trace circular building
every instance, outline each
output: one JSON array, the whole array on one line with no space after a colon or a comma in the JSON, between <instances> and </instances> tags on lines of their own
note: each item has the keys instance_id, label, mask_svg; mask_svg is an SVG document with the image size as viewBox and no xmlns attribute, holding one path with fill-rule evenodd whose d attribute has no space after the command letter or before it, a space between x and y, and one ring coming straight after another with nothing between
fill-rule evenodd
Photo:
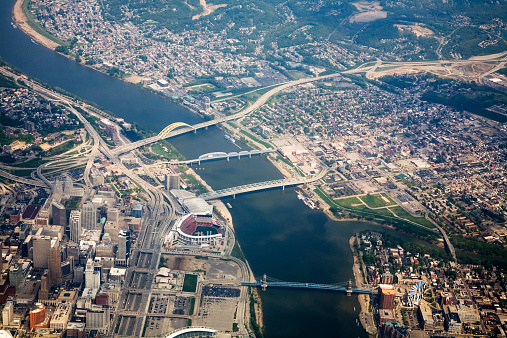
<instances>
[{"instance_id":1,"label":"circular building","mask_svg":"<svg viewBox=\"0 0 507 338\"><path fill-rule=\"evenodd\" d=\"M175 226L177 230L178 237L178 241L187 245L199 245L204 244L215 245L225 237L225 229L217 222L213 221L212 217L201 216L193 214L188 214L179 219L176 223Z\"/></svg>"},{"instance_id":2,"label":"circular building","mask_svg":"<svg viewBox=\"0 0 507 338\"><path fill-rule=\"evenodd\" d=\"M178 329L168 333L163 338L215 338L217 331L209 328L201 327L185 327L187 328Z\"/></svg>"}]
</instances>

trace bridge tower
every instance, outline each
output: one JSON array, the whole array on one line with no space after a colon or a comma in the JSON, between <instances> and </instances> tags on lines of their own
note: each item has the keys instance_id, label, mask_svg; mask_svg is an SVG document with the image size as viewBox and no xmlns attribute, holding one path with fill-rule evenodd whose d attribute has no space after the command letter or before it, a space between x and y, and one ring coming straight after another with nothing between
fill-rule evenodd
<instances>
[{"instance_id":1,"label":"bridge tower","mask_svg":"<svg viewBox=\"0 0 507 338\"><path fill-rule=\"evenodd\" d=\"M347 296L351 296L352 292L352 284L351 280L349 280L347 288Z\"/></svg>"},{"instance_id":2,"label":"bridge tower","mask_svg":"<svg viewBox=\"0 0 507 338\"><path fill-rule=\"evenodd\" d=\"M268 287L267 282L267 278L266 274L264 274L262 279L262 283L261 286L263 291L266 291L267 285Z\"/></svg>"}]
</instances>

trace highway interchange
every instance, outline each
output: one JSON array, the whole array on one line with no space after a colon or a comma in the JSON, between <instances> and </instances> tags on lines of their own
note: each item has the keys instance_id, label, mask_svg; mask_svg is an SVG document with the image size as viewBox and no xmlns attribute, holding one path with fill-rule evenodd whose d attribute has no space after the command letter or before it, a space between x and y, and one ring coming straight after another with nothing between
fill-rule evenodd
<instances>
[{"instance_id":1,"label":"highway interchange","mask_svg":"<svg viewBox=\"0 0 507 338\"><path fill-rule=\"evenodd\" d=\"M44 171L61 172L73 167L84 166L84 188L89 191L92 187L90 180L90 171L96 158L103 155L107 158L145 191L148 198L146 205L148 211L143 215L141 231L130 254L124 287L120 299L126 299L124 306L119 306L115 311L109 334L123 336L141 336L147 314L149 302L153 295L151 289L160 259L164 238L175 218L175 210L173 198L165 191L154 186L140 178L138 174L124 166L119 157L122 153L130 152L137 157L136 148L159 141L159 135L134 142L123 139L119 133L121 145L113 149L105 142L94 128L79 111L85 111L88 115L103 117L107 115L96 109L67 96L48 89L23 76L19 76L1 66L0 73L17 80L22 77L24 83L41 96L68 109L80 120L89 136L87 140L73 149L78 154L51 157L49 162L40 165L32 175L31 179L17 176L6 172L11 167L0 165L0 176L16 182L42 187L46 186L52 189L52 183L44 175ZM337 73L287 82L271 89L265 93L255 102L237 113L232 115L171 131L165 138L171 137L220 123L241 118L257 110L274 95L290 87L335 77L341 73ZM416 67L444 67L448 64L470 64L487 61L497 63L493 69L503 67L507 61L505 53L474 60L443 60L432 62L395 63L397 62L382 63L379 59L375 64L363 65L342 73L366 73L369 78L383 66ZM244 321L247 298L246 287L242 287L238 316L241 333L246 334ZM251 280L250 270L247 265L241 261L228 255L241 269L241 274L244 280ZM153 172L140 160L142 173L154 178ZM443 229L437 226L447 243L449 242ZM489 71L478 78L480 80L493 71ZM451 245L450 250L455 255Z\"/></svg>"}]
</instances>

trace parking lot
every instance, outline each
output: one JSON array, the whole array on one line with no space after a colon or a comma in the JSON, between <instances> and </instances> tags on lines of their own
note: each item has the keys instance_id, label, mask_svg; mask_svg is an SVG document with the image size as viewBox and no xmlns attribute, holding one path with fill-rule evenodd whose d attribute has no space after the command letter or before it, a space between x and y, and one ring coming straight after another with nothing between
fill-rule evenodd
<instances>
[{"instance_id":1,"label":"parking lot","mask_svg":"<svg viewBox=\"0 0 507 338\"><path fill-rule=\"evenodd\" d=\"M195 325L199 325L212 327L220 331L232 331L232 324L234 321L234 315L238 304L241 291L237 288L221 286L204 286L202 290L203 301L200 310L200 315Z\"/></svg>"}]
</instances>

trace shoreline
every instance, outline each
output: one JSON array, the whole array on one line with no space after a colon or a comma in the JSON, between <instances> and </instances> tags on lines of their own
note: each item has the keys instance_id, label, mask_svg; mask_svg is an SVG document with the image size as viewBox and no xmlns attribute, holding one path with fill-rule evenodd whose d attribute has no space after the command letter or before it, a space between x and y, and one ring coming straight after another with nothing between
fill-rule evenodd
<instances>
[{"instance_id":1,"label":"shoreline","mask_svg":"<svg viewBox=\"0 0 507 338\"><path fill-rule=\"evenodd\" d=\"M13 8L12 13L13 21L17 26L21 30L35 41L44 46L54 51L60 44L57 43L44 36L39 33L28 24L28 20L26 16L23 11L22 6L24 0L17 0Z\"/></svg>"},{"instance_id":2,"label":"shoreline","mask_svg":"<svg viewBox=\"0 0 507 338\"><path fill-rule=\"evenodd\" d=\"M375 337L377 332L376 327L370 328L367 321L369 316L373 324L373 317L369 310L372 300L370 296L366 294L359 294L358 299L361 309L358 315L358 318L364 330L365 330L369 337ZM364 287L363 278L360 267L359 260L354 251L354 244L356 240L356 236L354 234L349 240L349 244L353 257L353 264L352 268L354 276L356 287Z\"/></svg>"},{"instance_id":3,"label":"shoreline","mask_svg":"<svg viewBox=\"0 0 507 338\"><path fill-rule=\"evenodd\" d=\"M23 0L17 0L12 11L13 22L17 25L17 27L36 42L54 51L60 44L57 43L39 33L28 24L28 20L22 8ZM228 225L235 232L231 214L225 205L221 200L210 201L220 212L222 216L229 220ZM255 305L255 317L262 332L263 330L263 316L262 305L260 295L256 292L258 301ZM290 172L285 169L281 163L268 155L267 158L278 170L282 175L291 176ZM342 219L338 218L331 213L328 208L321 208L330 219L337 221L357 221L360 219L354 218L350 218ZM359 299L361 306L361 314L368 311L367 307L369 296L360 294ZM189 172L202 184L212 192L211 188L191 167ZM181 105L193 113L202 116L199 112L185 105ZM95 70L105 74L106 73L98 69L82 63L78 63ZM221 126L222 130L229 131L229 126ZM252 277L253 273L247 260L247 266ZM57 52L58 53L76 62L76 61L67 55ZM133 83L122 78L118 79L128 83ZM374 224L380 225L382 224L370 221L364 221ZM354 261L353 270L357 259L354 254ZM251 142L257 144L249 138L247 144ZM356 275L356 285L358 285L358 280ZM365 326L362 319L361 321L364 328ZM361 300L362 296L366 299ZM353 240L351 247L353 249Z\"/></svg>"}]
</instances>

